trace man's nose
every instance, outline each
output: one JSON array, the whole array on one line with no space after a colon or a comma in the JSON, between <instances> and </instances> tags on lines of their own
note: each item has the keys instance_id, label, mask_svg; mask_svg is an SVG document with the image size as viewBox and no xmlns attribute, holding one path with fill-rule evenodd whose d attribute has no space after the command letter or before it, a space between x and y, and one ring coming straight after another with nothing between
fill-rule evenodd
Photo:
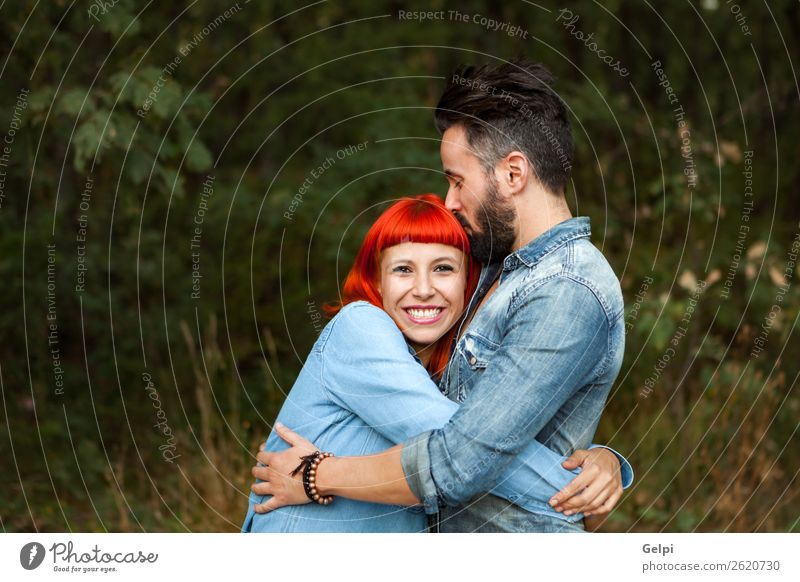
<instances>
[{"instance_id":1,"label":"man's nose","mask_svg":"<svg viewBox=\"0 0 800 582\"><path fill-rule=\"evenodd\" d=\"M451 186L448 190L445 201L445 207L452 212L461 211L462 209L460 198L455 187Z\"/></svg>"}]
</instances>

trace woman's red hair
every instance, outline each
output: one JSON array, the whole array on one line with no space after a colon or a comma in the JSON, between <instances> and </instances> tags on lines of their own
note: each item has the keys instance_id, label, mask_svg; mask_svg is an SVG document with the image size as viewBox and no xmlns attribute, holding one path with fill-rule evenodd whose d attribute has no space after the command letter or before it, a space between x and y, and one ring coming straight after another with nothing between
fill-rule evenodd
<instances>
[{"instance_id":1,"label":"woman's red hair","mask_svg":"<svg viewBox=\"0 0 800 582\"><path fill-rule=\"evenodd\" d=\"M340 302L323 307L327 314L333 316L346 305L355 301L363 300L383 309L383 303L377 287L381 254L385 249L405 242L441 244L454 247L464 252L467 271L464 305L467 305L477 285L480 268L471 256L469 241L460 223L446 208L440 198L433 194L424 194L413 197L402 198L387 209L375 222L367 233L350 271L346 278L342 289ZM429 373L438 377L444 370L448 361L452 339L457 329L456 324L438 340L427 368Z\"/></svg>"}]
</instances>

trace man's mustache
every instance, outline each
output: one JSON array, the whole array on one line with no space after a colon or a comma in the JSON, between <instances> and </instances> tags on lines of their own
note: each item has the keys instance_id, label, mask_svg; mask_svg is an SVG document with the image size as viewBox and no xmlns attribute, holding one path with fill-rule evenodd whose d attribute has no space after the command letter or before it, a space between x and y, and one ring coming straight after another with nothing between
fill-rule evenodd
<instances>
[{"instance_id":1,"label":"man's mustache","mask_svg":"<svg viewBox=\"0 0 800 582\"><path fill-rule=\"evenodd\" d=\"M474 231L473 227L467 219L461 214L457 212L454 212L454 215L461 225L466 229L468 228Z\"/></svg>"}]
</instances>

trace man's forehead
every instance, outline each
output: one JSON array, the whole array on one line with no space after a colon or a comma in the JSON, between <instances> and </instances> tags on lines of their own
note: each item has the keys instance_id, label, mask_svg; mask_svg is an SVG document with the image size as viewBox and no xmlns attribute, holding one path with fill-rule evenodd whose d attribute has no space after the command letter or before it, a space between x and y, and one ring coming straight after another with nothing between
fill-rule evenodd
<instances>
[{"instance_id":1,"label":"man's forehead","mask_svg":"<svg viewBox=\"0 0 800 582\"><path fill-rule=\"evenodd\" d=\"M455 126L450 128L443 134L441 145L441 155L444 173L448 176L463 176L477 160L466 139L465 133L460 126Z\"/></svg>"},{"instance_id":2,"label":"man's forehead","mask_svg":"<svg viewBox=\"0 0 800 582\"><path fill-rule=\"evenodd\" d=\"M465 148L467 145L466 133L463 127L459 125L454 125L447 129L442 136L442 147L453 148Z\"/></svg>"}]
</instances>

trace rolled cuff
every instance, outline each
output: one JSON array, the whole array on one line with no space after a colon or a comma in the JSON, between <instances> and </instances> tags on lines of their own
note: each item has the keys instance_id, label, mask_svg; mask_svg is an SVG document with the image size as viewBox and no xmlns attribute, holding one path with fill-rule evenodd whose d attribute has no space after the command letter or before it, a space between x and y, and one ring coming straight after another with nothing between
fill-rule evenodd
<instances>
[{"instance_id":1,"label":"rolled cuff","mask_svg":"<svg viewBox=\"0 0 800 582\"><path fill-rule=\"evenodd\" d=\"M616 456L620 464L621 478L623 489L627 489L632 485L634 478L634 474L632 466L626 458L618 452L610 447L603 445L594 445L589 446L589 449L600 448L606 449Z\"/></svg>"},{"instance_id":2,"label":"rolled cuff","mask_svg":"<svg viewBox=\"0 0 800 582\"><path fill-rule=\"evenodd\" d=\"M427 431L403 443L403 448L401 454L401 461L406 480L412 492L422 503L426 514L436 514L439 510L439 500L435 483L432 476L430 459L428 447L431 431Z\"/></svg>"}]
</instances>

